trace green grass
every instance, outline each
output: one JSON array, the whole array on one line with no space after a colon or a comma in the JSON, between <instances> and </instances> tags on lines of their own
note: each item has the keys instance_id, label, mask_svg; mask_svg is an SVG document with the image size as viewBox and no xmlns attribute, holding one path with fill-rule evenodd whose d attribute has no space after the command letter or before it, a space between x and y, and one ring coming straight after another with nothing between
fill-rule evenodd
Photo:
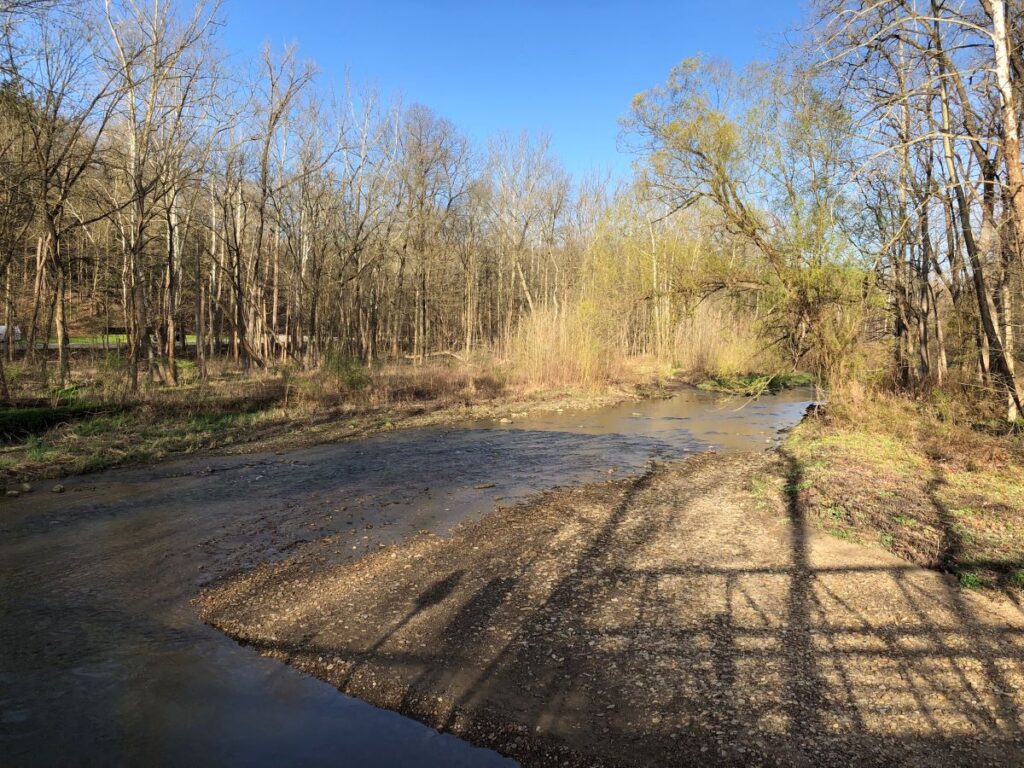
<instances>
[{"instance_id":1,"label":"green grass","mask_svg":"<svg viewBox=\"0 0 1024 768\"><path fill-rule=\"evenodd\" d=\"M71 432L80 437L89 437L107 434L124 429L129 425L129 418L125 413L115 415L104 415L86 419L74 426Z\"/></svg>"},{"instance_id":2,"label":"green grass","mask_svg":"<svg viewBox=\"0 0 1024 768\"><path fill-rule=\"evenodd\" d=\"M983 577L976 573L967 571L967 572L960 573L958 579L960 586L966 589L978 589L987 585L987 581Z\"/></svg>"},{"instance_id":3,"label":"green grass","mask_svg":"<svg viewBox=\"0 0 1024 768\"><path fill-rule=\"evenodd\" d=\"M69 344L74 345L94 345L101 346L105 344L109 346L127 345L127 334L90 334L76 335L72 334L68 339ZM49 345L55 345L59 342L56 336L51 336L49 339Z\"/></svg>"},{"instance_id":4,"label":"green grass","mask_svg":"<svg viewBox=\"0 0 1024 768\"><path fill-rule=\"evenodd\" d=\"M128 334L74 334L69 337L69 344L74 345L86 345L101 346L105 345L110 347L123 346L127 345L128 341ZM194 334L186 334L186 344L195 345L196 338ZM52 345L57 345L57 338L54 336L49 339L49 343Z\"/></svg>"},{"instance_id":5,"label":"green grass","mask_svg":"<svg viewBox=\"0 0 1024 768\"><path fill-rule=\"evenodd\" d=\"M1024 533L1024 436L975 428L967 417L952 418L924 403L884 396L849 407L844 404L804 421L788 435L784 448L799 468L800 485L810 486L798 496L808 520L833 535L882 547L916 564L957 573L964 588L1024 590Z\"/></svg>"},{"instance_id":6,"label":"green grass","mask_svg":"<svg viewBox=\"0 0 1024 768\"><path fill-rule=\"evenodd\" d=\"M200 401L191 405L194 411L183 413L177 409L137 405L117 413L87 414L77 422L63 421L38 434L30 435L0 454L0 474L11 480L92 472L120 465L158 460L174 453L188 452L244 440L252 428L270 420L287 418L271 403L262 408L222 412L223 404L216 401L205 403Z\"/></svg>"},{"instance_id":7,"label":"green grass","mask_svg":"<svg viewBox=\"0 0 1024 768\"><path fill-rule=\"evenodd\" d=\"M845 508L839 505L834 505L828 507L823 510L831 519L838 522L844 520L846 517L846 512Z\"/></svg>"}]
</instances>

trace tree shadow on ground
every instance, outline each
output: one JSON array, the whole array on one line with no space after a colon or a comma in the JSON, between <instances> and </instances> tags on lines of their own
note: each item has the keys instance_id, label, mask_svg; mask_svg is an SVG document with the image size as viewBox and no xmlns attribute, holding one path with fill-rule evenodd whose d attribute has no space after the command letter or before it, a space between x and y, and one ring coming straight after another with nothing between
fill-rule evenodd
<instances>
[{"instance_id":1,"label":"tree shadow on ground","mask_svg":"<svg viewBox=\"0 0 1024 768\"><path fill-rule=\"evenodd\" d=\"M454 539L406 550L408 555L337 572L334 599L318 600L272 632L257 619L229 632L331 681L349 692L534 763L540 754L573 764L848 765L1020 764L1024 759L1022 700L1024 644L1020 616L980 597L962 594L947 577L911 566L877 550L810 533L800 499L801 469L792 456L776 458L743 456L658 466L627 482L550 495L529 509L493 515ZM764 476L775 478L783 491L762 506L750 487ZM282 591L291 600L311 587L297 581ZM343 675L324 670L322 658L341 659ZM313 625L311 633L290 635L290 626Z\"/></svg>"},{"instance_id":2,"label":"tree shadow on ground","mask_svg":"<svg viewBox=\"0 0 1024 768\"><path fill-rule=\"evenodd\" d=\"M1024 562L1015 558L999 559L975 557L971 555L965 542L963 530L953 511L941 498L940 490L947 481L940 471L934 470L926 486L928 500L935 511L941 533L940 549L936 559L940 569L955 576L960 581L970 583L972 577L981 579L978 574L985 574L990 586L997 588L1024 614L1019 588L1013 581L1024 567Z\"/></svg>"}]
</instances>

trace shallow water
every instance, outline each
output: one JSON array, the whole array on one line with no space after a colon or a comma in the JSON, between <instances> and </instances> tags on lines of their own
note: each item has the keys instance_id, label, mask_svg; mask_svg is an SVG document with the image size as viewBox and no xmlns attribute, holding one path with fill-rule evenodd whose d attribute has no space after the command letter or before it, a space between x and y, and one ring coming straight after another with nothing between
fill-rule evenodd
<instances>
[{"instance_id":1,"label":"shallow water","mask_svg":"<svg viewBox=\"0 0 1024 768\"><path fill-rule=\"evenodd\" d=\"M318 544L338 558L352 558L425 529L442 534L460 522L538 490L630 473L655 458L677 458L700 450L764 449L801 417L812 395L799 390L747 403L689 389L672 398L589 411L528 415L503 425L492 421L403 431L279 454L195 458L71 479L64 494L36 493L0 503L0 750L3 765L88 764L450 766L514 765L498 755L343 695L326 684L240 646L198 621L189 600L203 584L227 573Z\"/></svg>"}]
</instances>

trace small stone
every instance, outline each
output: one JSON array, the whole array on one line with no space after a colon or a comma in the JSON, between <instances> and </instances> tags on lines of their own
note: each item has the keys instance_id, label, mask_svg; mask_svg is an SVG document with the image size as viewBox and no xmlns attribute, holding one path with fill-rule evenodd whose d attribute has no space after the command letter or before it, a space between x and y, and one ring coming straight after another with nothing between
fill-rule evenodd
<instances>
[{"instance_id":1,"label":"small stone","mask_svg":"<svg viewBox=\"0 0 1024 768\"><path fill-rule=\"evenodd\" d=\"M508 424L512 423L512 419L505 417L504 417L499 420L499 423L504 424Z\"/></svg>"},{"instance_id":2,"label":"small stone","mask_svg":"<svg viewBox=\"0 0 1024 768\"><path fill-rule=\"evenodd\" d=\"M20 495L19 491L15 490L7 490L5 495L9 498L16 498Z\"/></svg>"},{"instance_id":3,"label":"small stone","mask_svg":"<svg viewBox=\"0 0 1024 768\"><path fill-rule=\"evenodd\" d=\"M24 493L28 493L32 491L32 487L28 482L23 482L20 486L20 491Z\"/></svg>"},{"instance_id":4,"label":"small stone","mask_svg":"<svg viewBox=\"0 0 1024 768\"><path fill-rule=\"evenodd\" d=\"M53 493L63 493L65 489L64 485L59 483L55 485L51 489Z\"/></svg>"}]
</instances>

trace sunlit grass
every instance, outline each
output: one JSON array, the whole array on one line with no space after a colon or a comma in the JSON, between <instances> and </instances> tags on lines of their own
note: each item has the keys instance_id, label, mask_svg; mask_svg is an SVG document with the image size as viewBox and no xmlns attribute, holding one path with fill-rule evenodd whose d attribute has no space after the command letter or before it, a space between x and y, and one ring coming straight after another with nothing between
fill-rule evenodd
<instances>
[{"instance_id":1,"label":"sunlit grass","mask_svg":"<svg viewBox=\"0 0 1024 768\"><path fill-rule=\"evenodd\" d=\"M791 433L785 447L799 464L802 477L810 480L809 491L802 497L811 518L827 531L847 539L853 534L919 564L951 570L965 587L1022 589L1024 582L1018 575L1024 562L1024 449L1019 436L981 432L964 419L949 419L928 404L881 396L850 409L840 402L830 416L808 419Z\"/></svg>"}]
</instances>

